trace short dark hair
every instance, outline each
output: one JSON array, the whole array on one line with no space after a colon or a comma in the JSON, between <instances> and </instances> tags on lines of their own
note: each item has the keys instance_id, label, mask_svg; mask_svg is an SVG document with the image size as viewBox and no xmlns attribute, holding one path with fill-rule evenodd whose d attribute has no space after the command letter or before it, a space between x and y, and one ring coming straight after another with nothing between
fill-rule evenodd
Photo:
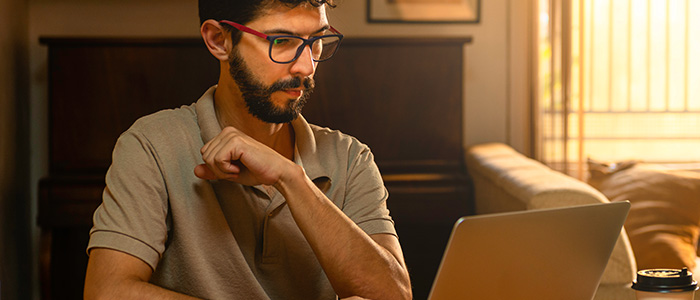
<instances>
[{"instance_id":1,"label":"short dark hair","mask_svg":"<svg viewBox=\"0 0 700 300\"><path fill-rule=\"evenodd\" d=\"M205 21L211 19L218 21L223 20L229 20L241 24L245 24L251 22L261 14L264 9L274 4L281 4L293 8L304 3L308 3L316 7L326 4L330 7L336 7L334 0L199 0L198 2L200 25ZM233 45L237 44L241 34L239 31L232 31ZM234 29L229 25L223 24L224 27L230 30Z\"/></svg>"}]
</instances>

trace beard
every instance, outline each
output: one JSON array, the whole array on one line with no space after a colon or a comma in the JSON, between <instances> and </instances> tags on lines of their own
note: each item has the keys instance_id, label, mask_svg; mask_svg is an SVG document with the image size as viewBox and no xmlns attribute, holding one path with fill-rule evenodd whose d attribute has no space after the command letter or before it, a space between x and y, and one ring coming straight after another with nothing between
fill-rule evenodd
<instances>
[{"instance_id":1,"label":"beard","mask_svg":"<svg viewBox=\"0 0 700 300\"><path fill-rule=\"evenodd\" d=\"M315 86L313 78L309 77L303 78L295 77L278 81L271 85L267 86L256 79L239 54L235 49L229 57L230 74L238 86L250 114L259 119L265 122L279 124L291 122L298 117L307 101ZM303 91L302 96L297 99L289 99L281 108L274 104L271 97L274 92L298 88L303 85Z\"/></svg>"}]
</instances>

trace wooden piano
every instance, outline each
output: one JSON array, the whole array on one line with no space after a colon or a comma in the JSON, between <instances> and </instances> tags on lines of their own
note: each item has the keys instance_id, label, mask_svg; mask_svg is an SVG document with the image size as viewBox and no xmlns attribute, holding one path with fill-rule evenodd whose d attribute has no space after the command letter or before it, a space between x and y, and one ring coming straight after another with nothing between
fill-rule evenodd
<instances>
[{"instance_id":1,"label":"wooden piano","mask_svg":"<svg viewBox=\"0 0 700 300\"><path fill-rule=\"evenodd\" d=\"M390 194L388 206L395 221L412 279L415 299L426 299L453 224L459 217L473 213L471 184L464 167L462 151L463 48L472 41L468 38L389 39L376 38L346 38L334 58L319 65L316 76L317 87L303 113L309 122L337 129L354 136L371 147ZM48 47L49 129L49 175L40 182L38 222L42 230L41 273L43 299L81 299L87 258L85 251L94 209L100 204L105 172L111 163L111 153L117 137L139 117L161 109L178 107L196 101L203 92L217 81L218 63L208 52L199 38L68 38L44 37L39 41Z\"/></svg>"}]
</instances>

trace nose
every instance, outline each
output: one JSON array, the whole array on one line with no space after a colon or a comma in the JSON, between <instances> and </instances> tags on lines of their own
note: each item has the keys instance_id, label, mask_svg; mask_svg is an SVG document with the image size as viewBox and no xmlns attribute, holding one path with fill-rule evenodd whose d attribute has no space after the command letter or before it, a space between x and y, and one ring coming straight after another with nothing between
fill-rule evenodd
<instances>
[{"instance_id":1,"label":"nose","mask_svg":"<svg viewBox=\"0 0 700 300\"><path fill-rule=\"evenodd\" d=\"M312 51L310 46L305 46L300 55L292 64L290 72L293 74L298 75L302 77L307 77L313 74L315 70L317 63L313 60Z\"/></svg>"}]
</instances>

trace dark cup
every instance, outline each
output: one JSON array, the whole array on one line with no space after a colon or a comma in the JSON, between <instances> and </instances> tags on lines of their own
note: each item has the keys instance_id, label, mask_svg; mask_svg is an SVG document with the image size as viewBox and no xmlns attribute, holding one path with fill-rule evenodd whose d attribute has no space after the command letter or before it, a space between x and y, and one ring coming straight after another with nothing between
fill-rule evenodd
<instances>
[{"instance_id":1,"label":"dark cup","mask_svg":"<svg viewBox=\"0 0 700 300\"><path fill-rule=\"evenodd\" d=\"M632 287L636 292L638 300L674 299L693 300L695 291L698 287L697 282L693 280L692 273L687 270L687 268L680 269L651 269L638 271L636 280L633 283Z\"/></svg>"}]
</instances>

